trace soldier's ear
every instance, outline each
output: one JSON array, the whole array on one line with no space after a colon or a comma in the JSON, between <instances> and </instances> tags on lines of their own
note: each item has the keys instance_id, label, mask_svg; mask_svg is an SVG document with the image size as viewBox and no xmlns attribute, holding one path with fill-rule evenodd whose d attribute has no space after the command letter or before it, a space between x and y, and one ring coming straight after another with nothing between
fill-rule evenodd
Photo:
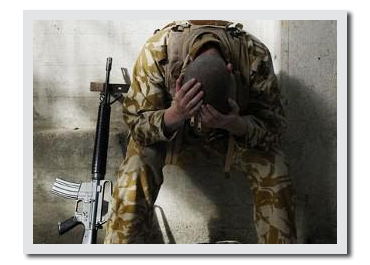
<instances>
[{"instance_id":1,"label":"soldier's ear","mask_svg":"<svg viewBox=\"0 0 370 265\"><path fill-rule=\"evenodd\" d=\"M233 67L232 62L231 64L230 62L226 64L226 66L227 70L231 73L233 71Z\"/></svg>"}]
</instances>

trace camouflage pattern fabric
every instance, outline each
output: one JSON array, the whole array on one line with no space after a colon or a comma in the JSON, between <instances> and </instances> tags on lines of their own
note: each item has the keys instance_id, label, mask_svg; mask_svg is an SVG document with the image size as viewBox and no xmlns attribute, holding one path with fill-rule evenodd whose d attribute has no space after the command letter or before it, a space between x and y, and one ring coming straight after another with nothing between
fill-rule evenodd
<instances>
[{"instance_id":1,"label":"camouflage pattern fabric","mask_svg":"<svg viewBox=\"0 0 370 265\"><path fill-rule=\"evenodd\" d=\"M117 180L115 184L109 211L110 219L106 226L106 235L104 243L150 243L150 234L152 226L153 214L153 206L158 194L159 189L163 179L162 170L164 163L165 147L158 144L150 148L143 148L131 139L128 145L125 159L121 165L117 174Z\"/></svg>"},{"instance_id":2,"label":"camouflage pattern fabric","mask_svg":"<svg viewBox=\"0 0 370 265\"><path fill-rule=\"evenodd\" d=\"M240 151L236 155L236 167L240 170L247 176L254 201L254 220L259 243L280 244L296 243L295 208L295 196L291 180L288 174L288 165L286 156L281 151L277 149L266 151L254 149Z\"/></svg>"},{"instance_id":3,"label":"camouflage pattern fabric","mask_svg":"<svg viewBox=\"0 0 370 265\"><path fill-rule=\"evenodd\" d=\"M164 63L167 55L166 46L171 28L166 28L159 31L146 42L137 60L133 70L132 85L123 103L123 117L130 130L130 140L125 158L119 170L110 209L111 217L106 227L105 243L149 243L152 223L153 207L163 177L161 172L165 151L158 152L157 146L169 141L175 137L176 133L170 136L164 135L163 111L171 105L170 88L165 87L165 72ZM242 117L247 122L248 130L245 136L237 138L233 169L240 170L247 176L254 199L254 217L259 243L294 243L296 239L292 185L288 172L286 158L280 150L279 141L285 126L285 119L281 104L279 92L270 54L265 45L251 35L246 34L246 44L250 66L250 96L248 110ZM186 152L195 153L194 146L208 146L203 139L201 144L182 145L179 156L180 162L185 166L191 159L187 162ZM214 156L224 157L224 148L213 147ZM146 161L149 157L148 152L153 154L153 149L157 160L154 164Z\"/></svg>"}]
</instances>

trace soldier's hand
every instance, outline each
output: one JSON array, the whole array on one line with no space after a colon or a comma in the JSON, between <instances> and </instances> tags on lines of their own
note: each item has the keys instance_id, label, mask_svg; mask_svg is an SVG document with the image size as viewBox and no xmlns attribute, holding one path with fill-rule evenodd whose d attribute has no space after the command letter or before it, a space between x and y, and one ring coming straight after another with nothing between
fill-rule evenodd
<instances>
[{"instance_id":1,"label":"soldier's hand","mask_svg":"<svg viewBox=\"0 0 370 265\"><path fill-rule=\"evenodd\" d=\"M228 101L230 108L231 106L231 111L226 115L219 112L209 104L202 105L201 110L201 120L203 125L209 128L220 128L228 131L235 135L240 136L244 135L247 129L246 124L239 114L240 109L237 103L233 100L229 98Z\"/></svg>"},{"instance_id":2,"label":"soldier's hand","mask_svg":"<svg viewBox=\"0 0 370 265\"><path fill-rule=\"evenodd\" d=\"M176 90L175 95L170 108L165 111L164 120L165 125L168 131L172 131L177 128L181 122L195 115L200 108L203 102L202 97L204 93L201 89L201 83L197 82L194 78L181 85L183 80L183 74L176 80Z\"/></svg>"}]
</instances>

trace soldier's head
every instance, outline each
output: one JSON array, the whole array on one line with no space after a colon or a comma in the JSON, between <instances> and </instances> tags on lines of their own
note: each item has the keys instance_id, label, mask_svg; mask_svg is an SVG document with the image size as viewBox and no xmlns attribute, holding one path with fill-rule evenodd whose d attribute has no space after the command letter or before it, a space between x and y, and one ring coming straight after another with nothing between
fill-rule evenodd
<instances>
[{"instance_id":1,"label":"soldier's head","mask_svg":"<svg viewBox=\"0 0 370 265\"><path fill-rule=\"evenodd\" d=\"M228 98L234 85L232 78L224 60L217 48L213 47L207 47L189 64L185 70L183 84L192 78L194 78L202 84L201 88L204 92L203 100L204 104L209 104L211 105L220 112L225 114L229 112Z\"/></svg>"}]
</instances>

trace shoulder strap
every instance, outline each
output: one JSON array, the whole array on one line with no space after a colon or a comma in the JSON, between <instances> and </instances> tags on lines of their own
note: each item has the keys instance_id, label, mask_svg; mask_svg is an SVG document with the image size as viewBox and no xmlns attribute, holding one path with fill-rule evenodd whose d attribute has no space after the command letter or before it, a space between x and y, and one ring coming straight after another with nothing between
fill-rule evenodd
<instances>
[{"instance_id":1,"label":"shoulder strap","mask_svg":"<svg viewBox=\"0 0 370 265\"><path fill-rule=\"evenodd\" d=\"M167 63L165 66L165 84L167 88L170 92L172 97L174 95L174 91L176 80L180 76L182 66L184 62L186 55L184 49L183 44L189 33L190 24L186 23L175 23L170 25L171 29L168 40L167 49Z\"/></svg>"}]
</instances>

